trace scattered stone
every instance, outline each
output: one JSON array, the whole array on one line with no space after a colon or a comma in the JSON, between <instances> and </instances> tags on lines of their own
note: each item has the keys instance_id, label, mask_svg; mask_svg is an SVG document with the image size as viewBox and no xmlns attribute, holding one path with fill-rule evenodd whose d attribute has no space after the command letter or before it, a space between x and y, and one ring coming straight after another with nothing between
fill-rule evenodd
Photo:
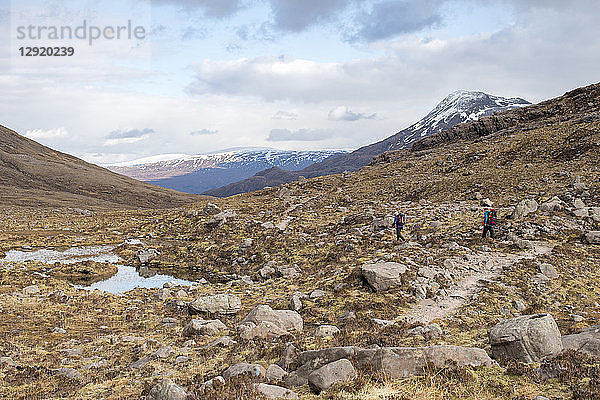
<instances>
[{"instance_id":1,"label":"scattered stone","mask_svg":"<svg viewBox=\"0 0 600 400\"><path fill-rule=\"evenodd\" d=\"M532 213L538 210L538 204L535 200L531 199L526 199L518 203L516 207L515 207L511 216L512 219L519 219L523 218Z\"/></svg>"},{"instance_id":2,"label":"scattered stone","mask_svg":"<svg viewBox=\"0 0 600 400\"><path fill-rule=\"evenodd\" d=\"M278 386L271 385L262 383L259 383L256 387L256 389L259 393L268 398L273 399L295 400L299 398L297 394L289 389Z\"/></svg>"},{"instance_id":3,"label":"scattered stone","mask_svg":"<svg viewBox=\"0 0 600 400\"><path fill-rule=\"evenodd\" d=\"M438 338L443 336L443 331L440 326L436 323L431 324L424 327L421 326L410 329L407 333L410 335L419 335L424 337L425 339L430 340Z\"/></svg>"},{"instance_id":4,"label":"scattered stone","mask_svg":"<svg viewBox=\"0 0 600 400\"><path fill-rule=\"evenodd\" d=\"M563 348L561 341L561 336L557 325L553 317L549 314L537 314L535 315L521 316L498 323L488 333L491 345L492 354L495 359L503 361L511 359L527 363L535 362L539 362L547 357L555 355L561 352Z\"/></svg>"},{"instance_id":5,"label":"scattered stone","mask_svg":"<svg viewBox=\"0 0 600 400\"><path fill-rule=\"evenodd\" d=\"M208 390L211 390L220 385L225 385L225 380L222 376L218 376L216 377L211 379L203 383L200 388L200 392L203 393Z\"/></svg>"},{"instance_id":6,"label":"scattered stone","mask_svg":"<svg viewBox=\"0 0 600 400\"><path fill-rule=\"evenodd\" d=\"M379 263L365 264L362 267L362 273L369 284L376 292L388 290L388 289L400 286L402 282L401 278L407 269L405 265L394 262L377 262Z\"/></svg>"},{"instance_id":7,"label":"scattered stone","mask_svg":"<svg viewBox=\"0 0 600 400\"><path fill-rule=\"evenodd\" d=\"M291 370L291 367L295 365L297 361L299 353L298 349L292 343L289 343L283 348L282 352L281 357L277 364L285 370Z\"/></svg>"},{"instance_id":8,"label":"scattered stone","mask_svg":"<svg viewBox=\"0 0 600 400\"><path fill-rule=\"evenodd\" d=\"M188 304L188 307L191 314L196 314L203 313L214 314L229 315L237 313L241 308L241 300L237 296L230 294L218 294L216 295L206 296L200 297Z\"/></svg>"},{"instance_id":9,"label":"scattered stone","mask_svg":"<svg viewBox=\"0 0 600 400\"><path fill-rule=\"evenodd\" d=\"M0 357L0 365L1 365L9 367L17 367L17 364L9 357Z\"/></svg>"},{"instance_id":10,"label":"scattered stone","mask_svg":"<svg viewBox=\"0 0 600 400\"><path fill-rule=\"evenodd\" d=\"M144 356L146 357L143 357L131 364L130 363L130 368L136 369L140 369L142 368L149 363L153 359L149 356Z\"/></svg>"},{"instance_id":11,"label":"scattered stone","mask_svg":"<svg viewBox=\"0 0 600 400\"><path fill-rule=\"evenodd\" d=\"M270 307L266 305L259 305L252 310L240 323L251 322L259 326L263 322L269 322L284 330L295 330L301 332L303 329L303 321L301 316L297 312L290 310L274 310Z\"/></svg>"},{"instance_id":12,"label":"scattered stone","mask_svg":"<svg viewBox=\"0 0 600 400\"><path fill-rule=\"evenodd\" d=\"M524 302L522 300L518 299L517 300L513 300L512 304L514 309L519 312L523 312L526 308L526 306Z\"/></svg>"},{"instance_id":13,"label":"scattered stone","mask_svg":"<svg viewBox=\"0 0 600 400\"><path fill-rule=\"evenodd\" d=\"M353 320L357 319L356 318L356 314L353 312L355 311L345 311L345 312L341 314L338 318L339 321L341 322L345 322Z\"/></svg>"},{"instance_id":14,"label":"scattered stone","mask_svg":"<svg viewBox=\"0 0 600 400\"><path fill-rule=\"evenodd\" d=\"M53 333L64 334L66 333L66 330L62 328L58 327L54 327L52 331Z\"/></svg>"},{"instance_id":15,"label":"scattered stone","mask_svg":"<svg viewBox=\"0 0 600 400\"><path fill-rule=\"evenodd\" d=\"M542 211L559 211L563 210L564 206L563 208L562 201L557 197L553 198L547 202L541 204L540 209Z\"/></svg>"},{"instance_id":16,"label":"scattered stone","mask_svg":"<svg viewBox=\"0 0 600 400\"><path fill-rule=\"evenodd\" d=\"M295 294L291 296L290 301L289 309L297 312L301 310L303 306L300 295L296 294Z\"/></svg>"},{"instance_id":17,"label":"scattered stone","mask_svg":"<svg viewBox=\"0 0 600 400\"><path fill-rule=\"evenodd\" d=\"M227 222L228 219L231 219L236 217L236 213L232 210L226 210L224 211L219 213L213 216L214 217L204 224L209 229L213 229L219 227L223 225Z\"/></svg>"},{"instance_id":18,"label":"scattered stone","mask_svg":"<svg viewBox=\"0 0 600 400\"><path fill-rule=\"evenodd\" d=\"M148 400L186 400L187 396L185 389L180 386L176 384L169 378L164 379L150 390L148 397Z\"/></svg>"},{"instance_id":19,"label":"scattered stone","mask_svg":"<svg viewBox=\"0 0 600 400\"><path fill-rule=\"evenodd\" d=\"M161 323L163 326L173 328L177 326L178 322L178 321L176 318L166 317L161 320Z\"/></svg>"},{"instance_id":20,"label":"scattered stone","mask_svg":"<svg viewBox=\"0 0 600 400\"><path fill-rule=\"evenodd\" d=\"M82 376L80 372L72 368L59 368L52 371L56 375L65 377L72 380L79 380Z\"/></svg>"},{"instance_id":21,"label":"scattered stone","mask_svg":"<svg viewBox=\"0 0 600 400\"><path fill-rule=\"evenodd\" d=\"M35 295L40 293L40 290L38 286L36 285L31 285L22 289L23 294L28 295Z\"/></svg>"},{"instance_id":22,"label":"scattered stone","mask_svg":"<svg viewBox=\"0 0 600 400\"><path fill-rule=\"evenodd\" d=\"M224 336L211 342L204 347L207 348L211 348L219 346L220 347L229 347L234 345L238 343L230 336Z\"/></svg>"},{"instance_id":23,"label":"scattered stone","mask_svg":"<svg viewBox=\"0 0 600 400\"><path fill-rule=\"evenodd\" d=\"M585 234L585 238L588 244L600 244L600 231L589 231Z\"/></svg>"},{"instance_id":24,"label":"scattered stone","mask_svg":"<svg viewBox=\"0 0 600 400\"><path fill-rule=\"evenodd\" d=\"M487 198L480 200L480 205L483 207L491 207L493 206L493 202L488 198Z\"/></svg>"},{"instance_id":25,"label":"scattered stone","mask_svg":"<svg viewBox=\"0 0 600 400\"><path fill-rule=\"evenodd\" d=\"M315 331L314 336L320 338L333 336L339 333L340 331L338 327L331 325L322 325L318 327L317 327Z\"/></svg>"},{"instance_id":26,"label":"scattered stone","mask_svg":"<svg viewBox=\"0 0 600 400\"><path fill-rule=\"evenodd\" d=\"M152 356L156 358L163 359L167 358L174 354L175 353L173 349L169 346L163 346L157 350L152 353Z\"/></svg>"},{"instance_id":27,"label":"scattered stone","mask_svg":"<svg viewBox=\"0 0 600 400\"><path fill-rule=\"evenodd\" d=\"M310 388L317 393L325 391L338 382L352 380L356 378L357 374L351 362L347 359L341 359L325 365L317 369L308 375L308 380Z\"/></svg>"},{"instance_id":28,"label":"scattered stone","mask_svg":"<svg viewBox=\"0 0 600 400\"><path fill-rule=\"evenodd\" d=\"M596 357L600 357L600 324L597 324L584 329L581 333L576 334L566 335L562 337L562 343L565 350L574 350L583 352Z\"/></svg>"},{"instance_id":29,"label":"scattered stone","mask_svg":"<svg viewBox=\"0 0 600 400\"><path fill-rule=\"evenodd\" d=\"M431 365L438 368L443 368L451 365L475 367L484 366L492 366L495 364L483 349L443 345L418 348L382 348L377 350L374 355L372 361L374 370L381 373L390 378L394 379L407 377L424 372Z\"/></svg>"},{"instance_id":30,"label":"scattered stone","mask_svg":"<svg viewBox=\"0 0 600 400\"><path fill-rule=\"evenodd\" d=\"M543 263L538 266L538 269L540 273L541 273L550 279L555 279L559 278L559 275L554 266L548 263Z\"/></svg>"},{"instance_id":31,"label":"scattered stone","mask_svg":"<svg viewBox=\"0 0 600 400\"><path fill-rule=\"evenodd\" d=\"M174 364L177 365L184 363L186 363L190 361L190 358L186 356L182 355L179 356L178 355L174 361Z\"/></svg>"},{"instance_id":32,"label":"scattered stone","mask_svg":"<svg viewBox=\"0 0 600 400\"><path fill-rule=\"evenodd\" d=\"M316 289L318 290L314 290L311 292L309 297L312 299L314 299L322 297L326 295L326 292L322 290Z\"/></svg>"},{"instance_id":33,"label":"scattered stone","mask_svg":"<svg viewBox=\"0 0 600 400\"><path fill-rule=\"evenodd\" d=\"M223 378L227 380L240 375L247 374L253 377L264 377L266 373L265 369L261 366L257 364L242 363L238 363L226 369L222 374Z\"/></svg>"},{"instance_id":34,"label":"scattered stone","mask_svg":"<svg viewBox=\"0 0 600 400\"><path fill-rule=\"evenodd\" d=\"M396 322L391 320L386 320L375 318L374 319L373 317L372 322L382 328L387 328L385 327L391 326L396 324Z\"/></svg>"},{"instance_id":35,"label":"scattered stone","mask_svg":"<svg viewBox=\"0 0 600 400\"><path fill-rule=\"evenodd\" d=\"M59 353L66 357L76 357L80 356L83 352L84 351L80 348L74 348L70 349L67 349L59 350Z\"/></svg>"},{"instance_id":36,"label":"scattered stone","mask_svg":"<svg viewBox=\"0 0 600 400\"><path fill-rule=\"evenodd\" d=\"M171 291L168 289L162 288L164 289L159 289L154 295L155 298L160 301L165 301L169 299L172 295Z\"/></svg>"},{"instance_id":37,"label":"scattered stone","mask_svg":"<svg viewBox=\"0 0 600 400\"><path fill-rule=\"evenodd\" d=\"M569 318L573 321L577 323L582 322L586 319L582 316L577 314L569 314Z\"/></svg>"},{"instance_id":38,"label":"scattered stone","mask_svg":"<svg viewBox=\"0 0 600 400\"><path fill-rule=\"evenodd\" d=\"M227 326L219 320L212 320L194 319L184 328L183 333L184 336L205 335L212 336L228 330Z\"/></svg>"},{"instance_id":39,"label":"scattered stone","mask_svg":"<svg viewBox=\"0 0 600 400\"><path fill-rule=\"evenodd\" d=\"M214 204L209 202L210 203L207 203L202 212L207 215L215 215L220 213L222 211L221 210L218 206Z\"/></svg>"},{"instance_id":40,"label":"scattered stone","mask_svg":"<svg viewBox=\"0 0 600 400\"><path fill-rule=\"evenodd\" d=\"M149 263L154 260L154 259L160 255L160 253L157 249L151 248L147 248L149 249L144 249L138 250L137 255L138 259L141 264L145 264Z\"/></svg>"},{"instance_id":41,"label":"scattered stone","mask_svg":"<svg viewBox=\"0 0 600 400\"><path fill-rule=\"evenodd\" d=\"M282 368L278 365L274 364L270 364L266 371L265 377L268 381L273 382L281 381L288 373Z\"/></svg>"}]
</instances>

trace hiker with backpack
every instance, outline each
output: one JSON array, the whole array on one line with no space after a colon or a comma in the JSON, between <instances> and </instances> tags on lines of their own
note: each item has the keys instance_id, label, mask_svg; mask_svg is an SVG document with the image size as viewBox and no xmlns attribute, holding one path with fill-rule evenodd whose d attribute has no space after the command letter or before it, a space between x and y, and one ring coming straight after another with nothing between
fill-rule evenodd
<instances>
[{"instance_id":1,"label":"hiker with backpack","mask_svg":"<svg viewBox=\"0 0 600 400\"><path fill-rule=\"evenodd\" d=\"M405 216L402 212L398 211L394 218L394 223L393 221L392 227L396 227L396 232L397 240L399 241L400 239L405 240L405 238L403 237L401 232L404 226L406 220Z\"/></svg>"},{"instance_id":2,"label":"hiker with backpack","mask_svg":"<svg viewBox=\"0 0 600 400\"><path fill-rule=\"evenodd\" d=\"M483 230L482 237L485 239L487 236L488 231L492 239L496 238L495 237L495 228L497 220L497 214L496 210L492 208L484 212L483 226Z\"/></svg>"}]
</instances>

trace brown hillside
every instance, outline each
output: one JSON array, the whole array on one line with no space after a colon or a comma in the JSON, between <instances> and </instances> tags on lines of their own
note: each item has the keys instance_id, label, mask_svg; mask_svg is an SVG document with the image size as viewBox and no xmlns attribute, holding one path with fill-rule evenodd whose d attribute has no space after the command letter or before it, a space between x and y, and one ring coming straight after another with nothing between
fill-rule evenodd
<instances>
[{"instance_id":1,"label":"brown hillside","mask_svg":"<svg viewBox=\"0 0 600 400\"><path fill-rule=\"evenodd\" d=\"M10 205L32 207L42 206L65 207L148 208L162 208L178 206L198 199L197 196L177 192L137 181L84 161L76 157L53 150L34 141L24 137L5 127L0 126L0 198L4 206Z\"/></svg>"}]
</instances>

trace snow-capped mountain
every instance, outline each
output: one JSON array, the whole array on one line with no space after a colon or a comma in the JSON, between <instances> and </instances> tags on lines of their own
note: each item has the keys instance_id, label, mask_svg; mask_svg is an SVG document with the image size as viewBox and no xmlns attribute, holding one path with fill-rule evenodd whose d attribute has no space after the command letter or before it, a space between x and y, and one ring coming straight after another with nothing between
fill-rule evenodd
<instances>
[{"instance_id":1,"label":"snow-capped mountain","mask_svg":"<svg viewBox=\"0 0 600 400\"><path fill-rule=\"evenodd\" d=\"M507 110L526 106L532 104L527 101L520 98L506 98L490 95L482 92L458 90L449 95L441 102L427 115L421 120L395 135L397 142L391 145L390 150L395 149L408 148L415 142L423 137L448 129L460 123L475 121L484 116Z\"/></svg>"},{"instance_id":2,"label":"snow-capped mountain","mask_svg":"<svg viewBox=\"0 0 600 400\"><path fill-rule=\"evenodd\" d=\"M140 180L153 183L163 187L191 193L201 193L207 190L250 177L260 171L273 167L277 167L287 171L296 171L334 155L346 153L340 150L294 151L287 151L264 148L238 148L215 153L196 155L177 154L173 155L157 155L114 165L106 167L115 172Z\"/></svg>"},{"instance_id":3,"label":"snow-capped mountain","mask_svg":"<svg viewBox=\"0 0 600 400\"><path fill-rule=\"evenodd\" d=\"M443 131L461 123L474 121L484 116L507 110L526 106L531 103L519 98L505 98L486 94L481 92L457 91L449 95L421 120L396 134L376 143L358 149L350 153L337 156L313 164L299 171L294 172L269 170L261 172L254 177L206 192L205 194L222 197L259 189L266 186L273 186L296 180L300 175L308 178L357 170L369 164L373 158L387 151L409 148L417 141L422 138Z\"/></svg>"}]
</instances>

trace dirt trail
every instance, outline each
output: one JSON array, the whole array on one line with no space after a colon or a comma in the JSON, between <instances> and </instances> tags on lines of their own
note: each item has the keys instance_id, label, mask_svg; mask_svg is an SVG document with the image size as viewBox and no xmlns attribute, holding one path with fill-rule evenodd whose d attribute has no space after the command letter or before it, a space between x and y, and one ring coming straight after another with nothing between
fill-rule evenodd
<instances>
[{"instance_id":1,"label":"dirt trail","mask_svg":"<svg viewBox=\"0 0 600 400\"><path fill-rule=\"evenodd\" d=\"M539 242L533 242L534 248L522 254L492 253L478 253L466 261L466 265L474 265L479 267L456 282L453 286L448 289L448 294L436 300L428 299L422 300L405 315L406 320L411 323L429 324L436 319L441 319L451 315L470 300L472 296L481 290L484 282L492 280L499 276L506 267L525 259L533 259L550 253L554 248L547 243Z\"/></svg>"}]
</instances>

